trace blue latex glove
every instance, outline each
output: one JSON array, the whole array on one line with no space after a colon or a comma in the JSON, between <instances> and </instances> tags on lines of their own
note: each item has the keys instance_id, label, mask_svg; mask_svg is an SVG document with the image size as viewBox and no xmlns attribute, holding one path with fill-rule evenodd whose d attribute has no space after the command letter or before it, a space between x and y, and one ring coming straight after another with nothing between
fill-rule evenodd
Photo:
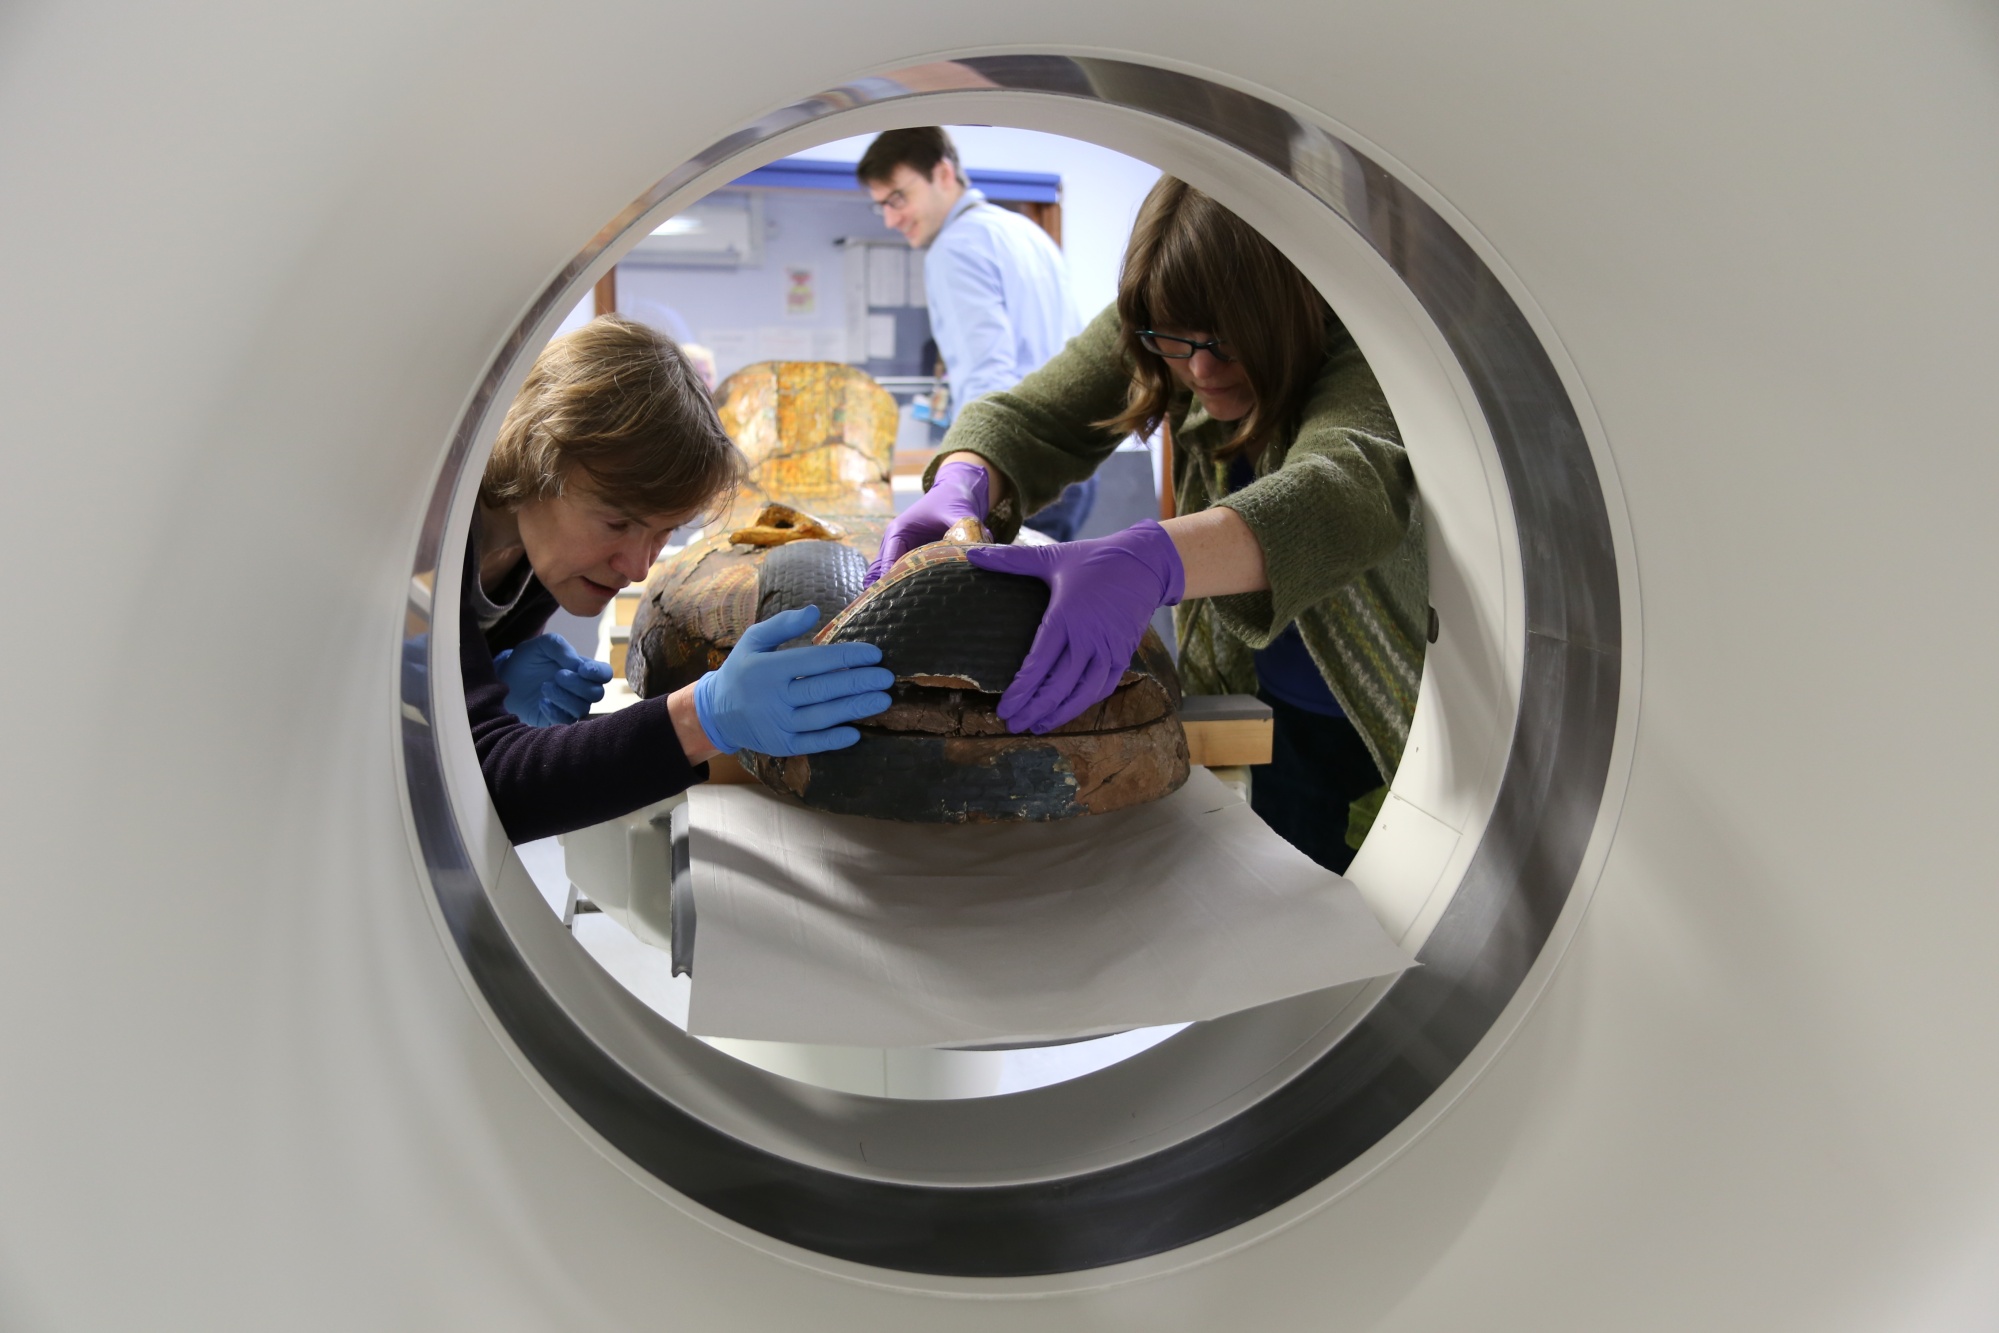
<instances>
[{"instance_id":1,"label":"blue latex glove","mask_svg":"<svg viewBox=\"0 0 1999 1333\"><path fill-rule=\"evenodd\" d=\"M537 636L494 657L495 672L509 690L503 706L529 726L550 726L578 721L586 715L591 704L604 697L604 686L612 677L612 668L606 663L585 659L561 636L550 633Z\"/></svg>"},{"instance_id":2,"label":"blue latex glove","mask_svg":"<svg viewBox=\"0 0 1999 1333\"><path fill-rule=\"evenodd\" d=\"M998 714L1012 732L1044 734L1066 723L1114 692L1156 609L1179 602L1185 582L1183 565L1170 537L1157 522L1147 520L1110 536L1042 546L974 546L967 551L970 562L983 569L1041 578L1051 586L1050 603L1019 672L1001 698Z\"/></svg>"},{"instance_id":3,"label":"blue latex glove","mask_svg":"<svg viewBox=\"0 0 1999 1333\"><path fill-rule=\"evenodd\" d=\"M989 510L989 475L981 464L957 461L942 465L934 476L929 490L907 510L895 518L886 531L879 552L865 574L864 588L879 580L905 554L916 547L941 540L949 526L969 516L983 523Z\"/></svg>"},{"instance_id":4,"label":"blue latex glove","mask_svg":"<svg viewBox=\"0 0 1999 1333\"><path fill-rule=\"evenodd\" d=\"M859 740L859 731L847 724L888 709L894 674L878 665L882 652L872 644L852 642L781 649L778 645L813 630L821 618L817 607L803 607L776 615L747 629L722 666L695 683L694 700L699 724L715 747L728 753L743 749L781 756L815 753L847 747Z\"/></svg>"}]
</instances>

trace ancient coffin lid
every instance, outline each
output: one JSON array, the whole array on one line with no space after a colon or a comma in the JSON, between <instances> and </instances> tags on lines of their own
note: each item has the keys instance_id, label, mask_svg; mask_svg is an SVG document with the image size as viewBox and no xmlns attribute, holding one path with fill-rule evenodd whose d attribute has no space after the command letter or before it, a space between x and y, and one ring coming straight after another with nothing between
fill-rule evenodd
<instances>
[{"instance_id":1,"label":"ancient coffin lid","mask_svg":"<svg viewBox=\"0 0 1999 1333\"><path fill-rule=\"evenodd\" d=\"M1178 675L1164 646L1149 629L1117 692L1046 735L1013 735L996 713L997 696L1014 679L1050 598L1041 579L982 571L967 560L967 533L953 533L955 539L916 549L816 635L817 642L864 641L878 644L897 679L888 711L859 723L860 740L844 749L786 759L742 750L737 758L766 787L829 812L919 822L980 823L1064 819L1127 808L1169 794L1188 776L1188 752L1178 716Z\"/></svg>"},{"instance_id":2,"label":"ancient coffin lid","mask_svg":"<svg viewBox=\"0 0 1999 1333\"><path fill-rule=\"evenodd\" d=\"M901 680L998 694L1011 683L1029 649L1050 598L1049 585L1037 578L981 570L969 562L966 545L942 542L920 547L904 556L888 573L818 632L815 642L869 641L883 650L883 664Z\"/></svg>"},{"instance_id":3,"label":"ancient coffin lid","mask_svg":"<svg viewBox=\"0 0 1999 1333\"><path fill-rule=\"evenodd\" d=\"M1164 797L1182 786L1189 773L1187 744L1177 714L1167 713L1145 726L1080 735L957 737L922 734L887 734L863 728L861 742L843 749L782 759L745 750L737 755L747 770L771 790L832 813L916 823L975 824L1052 821L1113 812Z\"/></svg>"},{"instance_id":4,"label":"ancient coffin lid","mask_svg":"<svg viewBox=\"0 0 1999 1333\"><path fill-rule=\"evenodd\" d=\"M845 528L790 506L774 502L763 505L748 524L729 532L729 541L734 544L762 547L776 547L803 540L842 541L848 536Z\"/></svg>"},{"instance_id":5,"label":"ancient coffin lid","mask_svg":"<svg viewBox=\"0 0 1999 1333\"><path fill-rule=\"evenodd\" d=\"M654 565L632 623L625 672L634 690L643 697L668 693L719 667L746 627L783 610L814 604L829 618L859 595L868 557L855 542L878 543L880 522L866 516L837 523L788 506L766 503L735 528L700 540ZM810 641L806 635L786 646Z\"/></svg>"},{"instance_id":6,"label":"ancient coffin lid","mask_svg":"<svg viewBox=\"0 0 1999 1333\"><path fill-rule=\"evenodd\" d=\"M824 619L835 616L861 595L868 561L856 548L836 540L795 540L771 549L756 566L758 594L757 613L758 622L787 611L809 606L818 608ZM792 648L812 641L814 631L808 631L783 645Z\"/></svg>"},{"instance_id":7,"label":"ancient coffin lid","mask_svg":"<svg viewBox=\"0 0 1999 1333\"><path fill-rule=\"evenodd\" d=\"M1049 586L1038 578L982 570L970 563L965 542L949 540L920 547L908 553L880 580L819 631L814 642L870 641L882 649L884 663L901 681L999 694L1011 683L1031 645L1049 601ZM1120 683L1143 677L1160 678L1174 707L1178 704L1177 674L1157 637L1149 632Z\"/></svg>"},{"instance_id":8,"label":"ancient coffin lid","mask_svg":"<svg viewBox=\"0 0 1999 1333\"><path fill-rule=\"evenodd\" d=\"M743 368L723 381L716 390L717 411L724 429L743 454L748 466L740 492L734 497L726 521L731 528L745 527L760 506L773 501L841 521L870 515L889 521L895 512L890 475L899 420L895 398L856 366L825 362L762 362Z\"/></svg>"}]
</instances>

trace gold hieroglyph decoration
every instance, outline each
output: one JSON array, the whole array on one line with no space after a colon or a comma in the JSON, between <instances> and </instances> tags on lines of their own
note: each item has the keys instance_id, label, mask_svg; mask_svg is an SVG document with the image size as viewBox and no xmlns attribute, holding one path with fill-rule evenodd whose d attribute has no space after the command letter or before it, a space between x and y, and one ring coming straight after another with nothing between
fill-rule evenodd
<instances>
[{"instance_id":1,"label":"gold hieroglyph decoration","mask_svg":"<svg viewBox=\"0 0 1999 1333\"><path fill-rule=\"evenodd\" d=\"M716 391L722 424L750 461L749 476L719 528L744 528L766 504L777 503L825 517L894 516L890 477L899 417L894 398L862 370L833 362L763 362L746 367L725 380Z\"/></svg>"}]
</instances>

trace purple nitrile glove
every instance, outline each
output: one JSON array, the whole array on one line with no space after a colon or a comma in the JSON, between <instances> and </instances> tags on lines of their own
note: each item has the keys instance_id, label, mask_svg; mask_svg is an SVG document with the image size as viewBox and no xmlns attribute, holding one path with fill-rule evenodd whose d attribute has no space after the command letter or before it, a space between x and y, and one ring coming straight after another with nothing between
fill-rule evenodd
<instances>
[{"instance_id":1,"label":"purple nitrile glove","mask_svg":"<svg viewBox=\"0 0 1999 1333\"><path fill-rule=\"evenodd\" d=\"M889 525L878 554L865 573L864 588L879 580L902 556L916 547L941 540L949 526L969 516L984 523L989 507L989 475L982 464L954 460L941 466L934 476L929 491Z\"/></svg>"},{"instance_id":2,"label":"purple nitrile glove","mask_svg":"<svg viewBox=\"0 0 1999 1333\"><path fill-rule=\"evenodd\" d=\"M998 712L1011 731L1046 734L1109 696L1116 688L1157 608L1180 602L1185 584L1184 567L1171 538L1158 522L1147 520L1106 537L1040 546L974 546L967 551L970 562L983 569L1042 578L1051 588L1050 602L1023 665L1001 699Z\"/></svg>"}]
</instances>

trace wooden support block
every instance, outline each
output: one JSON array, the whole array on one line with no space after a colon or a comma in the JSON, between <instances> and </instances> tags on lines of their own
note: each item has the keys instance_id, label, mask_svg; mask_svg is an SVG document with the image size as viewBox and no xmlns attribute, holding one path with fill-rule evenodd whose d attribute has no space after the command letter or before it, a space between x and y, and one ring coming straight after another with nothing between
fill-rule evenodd
<instances>
[{"instance_id":1,"label":"wooden support block","mask_svg":"<svg viewBox=\"0 0 1999 1333\"><path fill-rule=\"evenodd\" d=\"M613 622L615 626L627 629L632 625L638 608L642 600L642 588L635 585L619 592L613 602Z\"/></svg>"},{"instance_id":2,"label":"wooden support block","mask_svg":"<svg viewBox=\"0 0 1999 1333\"><path fill-rule=\"evenodd\" d=\"M921 475L928 467L931 461L937 457L937 449L920 449L918 450L896 450L893 456L893 474L898 475Z\"/></svg>"},{"instance_id":3,"label":"wooden support block","mask_svg":"<svg viewBox=\"0 0 1999 1333\"><path fill-rule=\"evenodd\" d=\"M1270 719L1260 721L1204 722L1183 723L1187 737L1190 763L1197 766L1220 767L1266 764L1271 761L1274 726Z\"/></svg>"},{"instance_id":4,"label":"wooden support block","mask_svg":"<svg viewBox=\"0 0 1999 1333\"><path fill-rule=\"evenodd\" d=\"M1217 768L1270 763L1271 759L1274 725L1270 706L1250 695L1189 695L1182 701L1181 718L1188 742L1190 764Z\"/></svg>"},{"instance_id":5,"label":"wooden support block","mask_svg":"<svg viewBox=\"0 0 1999 1333\"><path fill-rule=\"evenodd\" d=\"M716 755L709 760L710 775L708 781L712 784L748 784L756 782L755 778L741 765L733 755L724 753Z\"/></svg>"}]
</instances>

